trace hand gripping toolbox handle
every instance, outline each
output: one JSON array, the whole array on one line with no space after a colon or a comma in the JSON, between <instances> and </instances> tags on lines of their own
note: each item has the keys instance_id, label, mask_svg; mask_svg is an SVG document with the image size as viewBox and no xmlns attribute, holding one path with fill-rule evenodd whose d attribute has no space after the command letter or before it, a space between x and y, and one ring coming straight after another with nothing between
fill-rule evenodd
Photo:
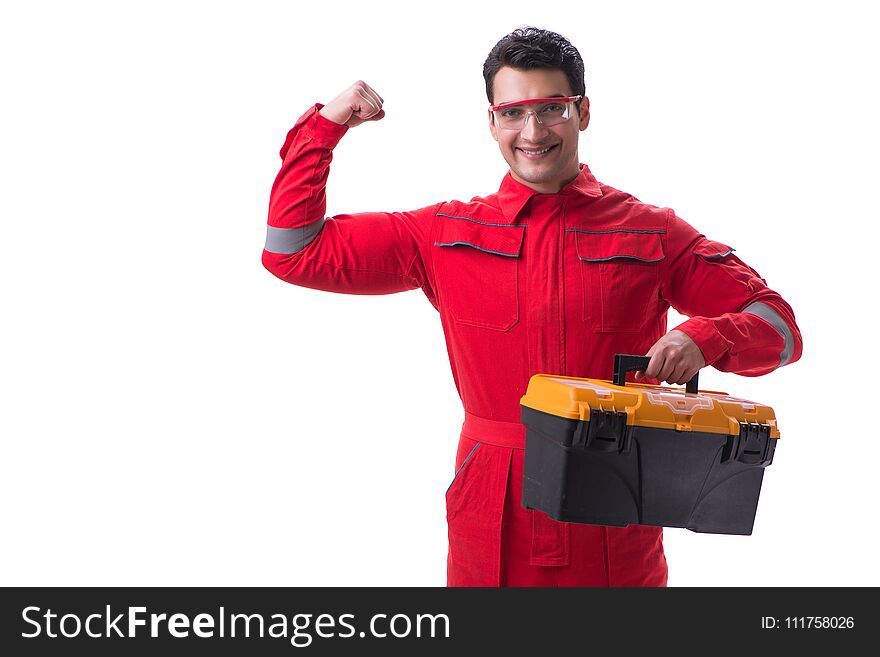
<instances>
[{"instance_id":1,"label":"hand gripping toolbox handle","mask_svg":"<svg viewBox=\"0 0 880 657\"><path fill-rule=\"evenodd\" d=\"M635 370L645 371L649 364L651 357L625 354L617 354L614 358L614 364L613 385L625 386L626 373ZM698 393L698 379L699 371L686 383L686 393L690 393L694 394Z\"/></svg>"}]
</instances>

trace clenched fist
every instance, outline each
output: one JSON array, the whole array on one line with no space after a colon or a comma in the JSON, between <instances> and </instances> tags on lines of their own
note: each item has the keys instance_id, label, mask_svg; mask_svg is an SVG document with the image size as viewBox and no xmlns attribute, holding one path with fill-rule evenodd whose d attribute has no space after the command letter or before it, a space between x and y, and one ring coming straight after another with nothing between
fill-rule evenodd
<instances>
[{"instance_id":1,"label":"clenched fist","mask_svg":"<svg viewBox=\"0 0 880 657\"><path fill-rule=\"evenodd\" d=\"M384 100L368 85L364 81L359 80L322 108L319 113L326 118L338 124L354 127L366 121L376 121L384 118L385 113L382 107Z\"/></svg>"}]
</instances>

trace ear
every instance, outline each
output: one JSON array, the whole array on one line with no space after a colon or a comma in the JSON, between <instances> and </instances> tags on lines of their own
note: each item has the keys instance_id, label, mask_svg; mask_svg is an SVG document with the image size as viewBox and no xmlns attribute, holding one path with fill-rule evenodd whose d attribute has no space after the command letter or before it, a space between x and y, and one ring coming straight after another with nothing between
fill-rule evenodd
<instances>
[{"instance_id":1,"label":"ear","mask_svg":"<svg viewBox=\"0 0 880 657\"><path fill-rule=\"evenodd\" d=\"M488 113L490 131L494 140L497 142L498 141L497 128L494 122L494 115L490 109Z\"/></svg>"},{"instance_id":2,"label":"ear","mask_svg":"<svg viewBox=\"0 0 880 657\"><path fill-rule=\"evenodd\" d=\"M582 131L586 130L590 120L590 106L589 99L585 96L582 100L580 104L580 111L579 130Z\"/></svg>"}]
</instances>

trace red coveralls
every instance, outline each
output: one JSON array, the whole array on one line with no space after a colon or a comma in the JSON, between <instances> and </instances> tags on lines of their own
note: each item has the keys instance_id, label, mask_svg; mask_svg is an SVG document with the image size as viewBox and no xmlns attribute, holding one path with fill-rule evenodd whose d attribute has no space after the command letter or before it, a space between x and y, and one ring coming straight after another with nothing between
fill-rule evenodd
<instances>
[{"instance_id":1,"label":"red coveralls","mask_svg":"<svg viewBox=\"0 0 880 657\"><path fill-rule=\"evenodd\" d=\"M667 332L666 317L670 305L691 319L676 327L694 339L709 366L749 376L761 375L801 357L802 340L791 307L725 245L707 239L669 210L651 206L597 181L585 165L576 179L556 194L539 194L506 175L497 194L464 202L445 202L411 212L340 215L325 219L325 186L333 149L347 129L320 116L318 104L296 122L281 151L283 164L272 188L263 265L280 279L302 286L341 293L382 294L420 288L440 314L453 375L465 412L453 481L447 492L449 586L663 586L668 578L660 528L634 525L624 528L562 523L521 507L524 435L519 402L533 373L611 379L615 353L643 354Z\"/></svg>"}]
</instances>

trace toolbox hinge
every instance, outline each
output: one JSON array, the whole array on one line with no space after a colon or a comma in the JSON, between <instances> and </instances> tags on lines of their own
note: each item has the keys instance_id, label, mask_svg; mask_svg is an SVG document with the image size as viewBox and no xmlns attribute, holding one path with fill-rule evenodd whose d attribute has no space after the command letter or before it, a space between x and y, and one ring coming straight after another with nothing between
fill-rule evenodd
<instances>
[{"instance_id":1,"label":"toolbox hinge","mask_svg":"<svg viewBox=\"0 0 880 657\"><path fill-rule=\"evenodd\" d=\"M748 465L766 466L772 463L773 456L775 449L775 440L770 438L770 426L766 424L743 422L739 422L740 432L738 436L729 436L723 451L721 461L726 462L732 459Z\"/></svg>"},{"instance_id":2,"label":"toolbox hinge","mask_svg":"<svg viewBox=\"0 0 880 657\"><path fill-rule=\"evenodd\" d=\"M580 422L575 434L573 444L586 449L592 449L605 452L624 452L626 447L627 413L622 411L590 409L589 422Z\"/></svg>"}]
</instances>

